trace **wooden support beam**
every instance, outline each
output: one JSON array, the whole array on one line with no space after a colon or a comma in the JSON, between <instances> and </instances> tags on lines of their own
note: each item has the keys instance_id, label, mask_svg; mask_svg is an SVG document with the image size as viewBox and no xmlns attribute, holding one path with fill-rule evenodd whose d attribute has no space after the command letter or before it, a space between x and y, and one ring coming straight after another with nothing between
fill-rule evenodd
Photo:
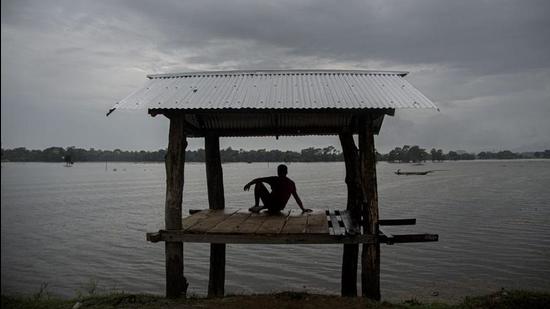
<instances>
[{"instance_id":1,"label":"wooden support beam","mask_svg":"<svg viewBox=\"0 0 550 309\"><path fill-rule=\"evenodd\" d=\"M225 206L223 180L223 173L221 163L219 140L218 136L209 135L205 137L205 152L206 172L209 207L211 209L224 209ZM208 292L208 297L220 297L224 296L225 271L225 265L226 247L225 243L211 243L210 248L210 266Z\"/></svg>"},{"instance_id":2,"label":"wooden support beam","mask_svg":"<svg viewBox=\"0 0 550 309\"><path fill-rule=\"evenodd\" d=\"M182 202L184 178L185 150L187 146L186 137L184 133L184 122L182 117L172 117L170 121L168 150L165 158L166 179L165 225L166 230L181 230L182 226ZM166 268L166 296L169 298L176 298L181 296L185 296L188 284L184 275L183 252L183 243L180 241L167 241L165 244Z\"/></svg>"},{"instance_id":3,"label":"wooden support beam","mask_svg":"<svg viewBox=\"0 0 550 309\"><path fill-rule=\"evenodd\" d=\"M205 151L206 173L208 193L208 201L210 209L225 209L223 175L221 160L219 142L219 136L205 136Z\"/></svg>"},{"instance_id":4,"label":"wooden support beam","mask_svg":"<svg viewBox=\"0 0 550 309\"><path fill-rule=\"evenodd\" d=\"M438 241L438 234L405 234L401 235L397 234L399 235L391 235L391 239L381 239L381 241L385 241L391 243L389 244L401 243L422 242L433 242Z\"/></svg>"},{"instance_id":5,"label":"wooden support beam","mask_svg":"<svg viewBox=\"0 0 550 309\"><path fill-rule=\"evenodd\" d=\"M345 180L347 187L348 194L347 201L347 207L348 213L352 222L361 222L361 193L362 195L361 181L359 173L359 156L357 148L353 139L353 133L343 133L339 135L341 143L345 162L346 174ZM343 250L341 282L341 296L357 297L357 272L359 244L345 244Z\"/></svg>"},{"instance_id":6,"label":"wooden support beam","mask_svg":"<svg viewBox=\"0 0 550 309\"><path fill-rule=\"evenodd\" d=\"M360 163L360 173L362 188L362 199L363 233L367 235L378 235L378 200L377 189L376 166L376 158L374 140L373 119L367 116L360 119L359 143ZM373 244L363 244L361 259L362 271L361 275L362 291L363 296L377 301L381 299L380 290L380 245L378 242Z\"/></svg>"},{"instance_id":7,"label":"wooden support beam","mask_svg":"<svg viewBox=\"0 0 550 309\"><path fill-rule=\"evenodd\" d=\"M162 230L158 232L146 233L146 240L154 243L163 241L167 241L205 243L223 243L246 244L346 244L374 244L377 242L385 243L389 245L400 243L425 242L434 242L438 241L438 234L402 234L394 235L380 231L381 232L377 238L371 235L346 235L312 234L287 234L283 233L279 234L225 234L221 233L215 234L202 234L187 233L183 231L172 231Z\"/></svg>"},{"instance_id":8,"label":"wooden support beam","mask_svg":"<svg viewBox=\"0 0 550 309\"><path fill-rule=\"evenodd\" d=\"M160 230L162 231L151 233L147 233L147 240L152 242L167 241L178 241L200 243L221 243L244 244L360 244L369 243L373 244L377 242L378 237L373 235L331 235L326 232L322 233L276 234L233 233L225 234L191 233L183 231L172 231Z\"/></svg>"},{"instance_id":9,"label":"wooden support beam","mask_svg":"<svg viewBox=\"0 0 550 309\"><path fill-rule=\"evenodd\" d=\"M415 225L416 223L416 219L412 218L413 219L391 219L379 220L378 222L380 227L381 226L387 226L406 225Z\"/></svg>"}]
</instances>

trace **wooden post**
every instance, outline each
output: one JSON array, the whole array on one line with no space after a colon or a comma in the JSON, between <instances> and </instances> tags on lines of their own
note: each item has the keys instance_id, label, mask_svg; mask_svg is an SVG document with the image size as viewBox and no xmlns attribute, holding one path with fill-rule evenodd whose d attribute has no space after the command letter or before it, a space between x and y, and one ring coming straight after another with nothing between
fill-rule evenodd
<instances>
[{"instance_id":1,"label":"wooden post","mask_svg":"<svg viewBox=\"0 0 550 309\"><path fill-rule=\"evenodd\" d=\"M219 136L206 135L205 140L206 172L208 193L209 209L224 209L225 205L224 199L223 176L220 154L219 143ZM226 245L222 243L218 244L211 243L210 248L210 266L208 292L208 297L220 297L224 296L225 268Z\"/></svg>"},{"instance_id":2,"label":"wooden post","mask_svg":"<svg viewBox=\"0 0 550 309\"><path fill-rule=\"evenodd\" d=\"M358 150L353 139L352 133L341 133L339 136L342 147L345 162L346 174L345 182L346 182L348 194L347 203L347 210L350 212L353 222L361 222L361 210L362 192L361 181L359 173L359 159ZM357 297L357 272L359 244L344 244L343 253L341 281L341 296Z\"/></svg>"},{"instance_id":3,"label":"wooden post","mask_svg":"<svg viewBox=\"0 0 550 309\"><path fill-rule=\"evenodd\" d=\"M377 236L378 232L378 202L377 189L376 166L376 156L375 151L373 123L371 117L364 117L360 124L359 140L360 158L360 174L362 186L363 208L362 206L363 224L363 233ZM362 295L374 300L380 300L380 246L378 241L374 244L363 244L362 250L361 261L362 271L361 275L362 287Z\"/></svg>"},{"instance_id":4,"label":"wooden post","mask_svg":"<svg viewBox=\"0 0 550 309\"><path fill-rule=\"evenodd\" d=\"M166 174L166 191L165 214L165 226L166 230L181 230L182 226L182 201L184 177L185 151L187 144L184 128L183 118L175 116L170 118L169 140L168 149L165 162ZM183 242L165 242L166 268L166 296L169 298L176 298L181 296L185 296L188 285L183 273L184 269L183 260Z\"/></svg>"}]
</instances>

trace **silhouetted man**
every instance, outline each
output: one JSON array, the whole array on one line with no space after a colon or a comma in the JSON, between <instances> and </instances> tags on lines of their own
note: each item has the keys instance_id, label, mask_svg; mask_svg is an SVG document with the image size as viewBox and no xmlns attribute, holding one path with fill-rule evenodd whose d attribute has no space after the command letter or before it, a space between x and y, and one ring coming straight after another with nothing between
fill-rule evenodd
<instances>
[{"instance_id":1,"label":"silhouetted man","mask_svg":"<svg viewBox=\"0 0 550 309\"><path fill-rule=\"evenodd\" d=\"M251 185L255 185L254 191L255 205L248 210L252 212L258 212L266 208L271 213L276 213L284 209L291 195L293 196L301 210L304 212L310 212L312 209L305 209L296 191L296 187L294 182L286 176L288 172L288 169L286 165L279 165L277 169L278 176L259 178L253 180L244 186L244 190L248 191ZM269 184L271 188L271 192L270 193L263 183ZM261 199L263 206L258 205Z\"/></svg>"}]
</instances>

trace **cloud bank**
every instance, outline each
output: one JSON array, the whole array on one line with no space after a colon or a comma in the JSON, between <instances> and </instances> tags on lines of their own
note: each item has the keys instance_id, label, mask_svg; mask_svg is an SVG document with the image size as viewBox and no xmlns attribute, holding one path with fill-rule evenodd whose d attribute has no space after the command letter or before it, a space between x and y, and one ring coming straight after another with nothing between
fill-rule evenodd
<instances>
[{"instance_id":1,"label":"cloud bank","mask_svg":"<svg viewBox=\"0 0 550 309\"><path fill-rule=\"evenodd\" d=\"M134 1L2 1L1 26L1 111L2 147L42 148L53 145L103 148L156 149L166 147L167 119L149 117L145 112L116 112L107 119L104 115L109 106L143 84L146 74L198 70L309 68L402 70L411 72L408 80L440 106L441 112L399 111L396 116L387 118L377 140L378 148L383 151L404 143L449 149L482 150L530 150L550 148L550 44L550 1L437 1L428 1ZM248 149L259 148L298 149L310 146L339 145L335 137L299 137L274 139L242 138L224 139L222 145ZM202 147L202 139L190 143L192 148Z\"/></svg>"}]
</instances>

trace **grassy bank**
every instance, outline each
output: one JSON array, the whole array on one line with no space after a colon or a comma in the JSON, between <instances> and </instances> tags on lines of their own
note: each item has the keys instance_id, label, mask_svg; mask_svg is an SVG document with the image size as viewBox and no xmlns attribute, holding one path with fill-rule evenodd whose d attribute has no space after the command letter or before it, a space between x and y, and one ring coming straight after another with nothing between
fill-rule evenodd
<instances>
[{"instance_id":1,"label":"grassy bank","mask_svg":"<svg viewBox=\"0 0 550 309\"><path fill-rule=\"evenodd\" d=\"M376 303L360 298L345 298L334 296L287 292L275 294L229 296L222 298L191 298L175 300L168 300L158 296L138 294L125 294L121 293L105 295L98 295L69 300L42 296L25 297L19 296L1 296L1 308L5 309L12 308L39 308L43 309L56 308L78 309L89 308L230 308L259 308L263 309L286 308L309 308L313 309L332 308L432 308L508 308L512 309L519 308L550 308L550 293L546 293L527 291L501 291L493 294L477 297L469 297L456 304L436 303L425 304L414 300L409 300L402 303L390 303L386 302Z\"/></svg>"}]
</instances>

